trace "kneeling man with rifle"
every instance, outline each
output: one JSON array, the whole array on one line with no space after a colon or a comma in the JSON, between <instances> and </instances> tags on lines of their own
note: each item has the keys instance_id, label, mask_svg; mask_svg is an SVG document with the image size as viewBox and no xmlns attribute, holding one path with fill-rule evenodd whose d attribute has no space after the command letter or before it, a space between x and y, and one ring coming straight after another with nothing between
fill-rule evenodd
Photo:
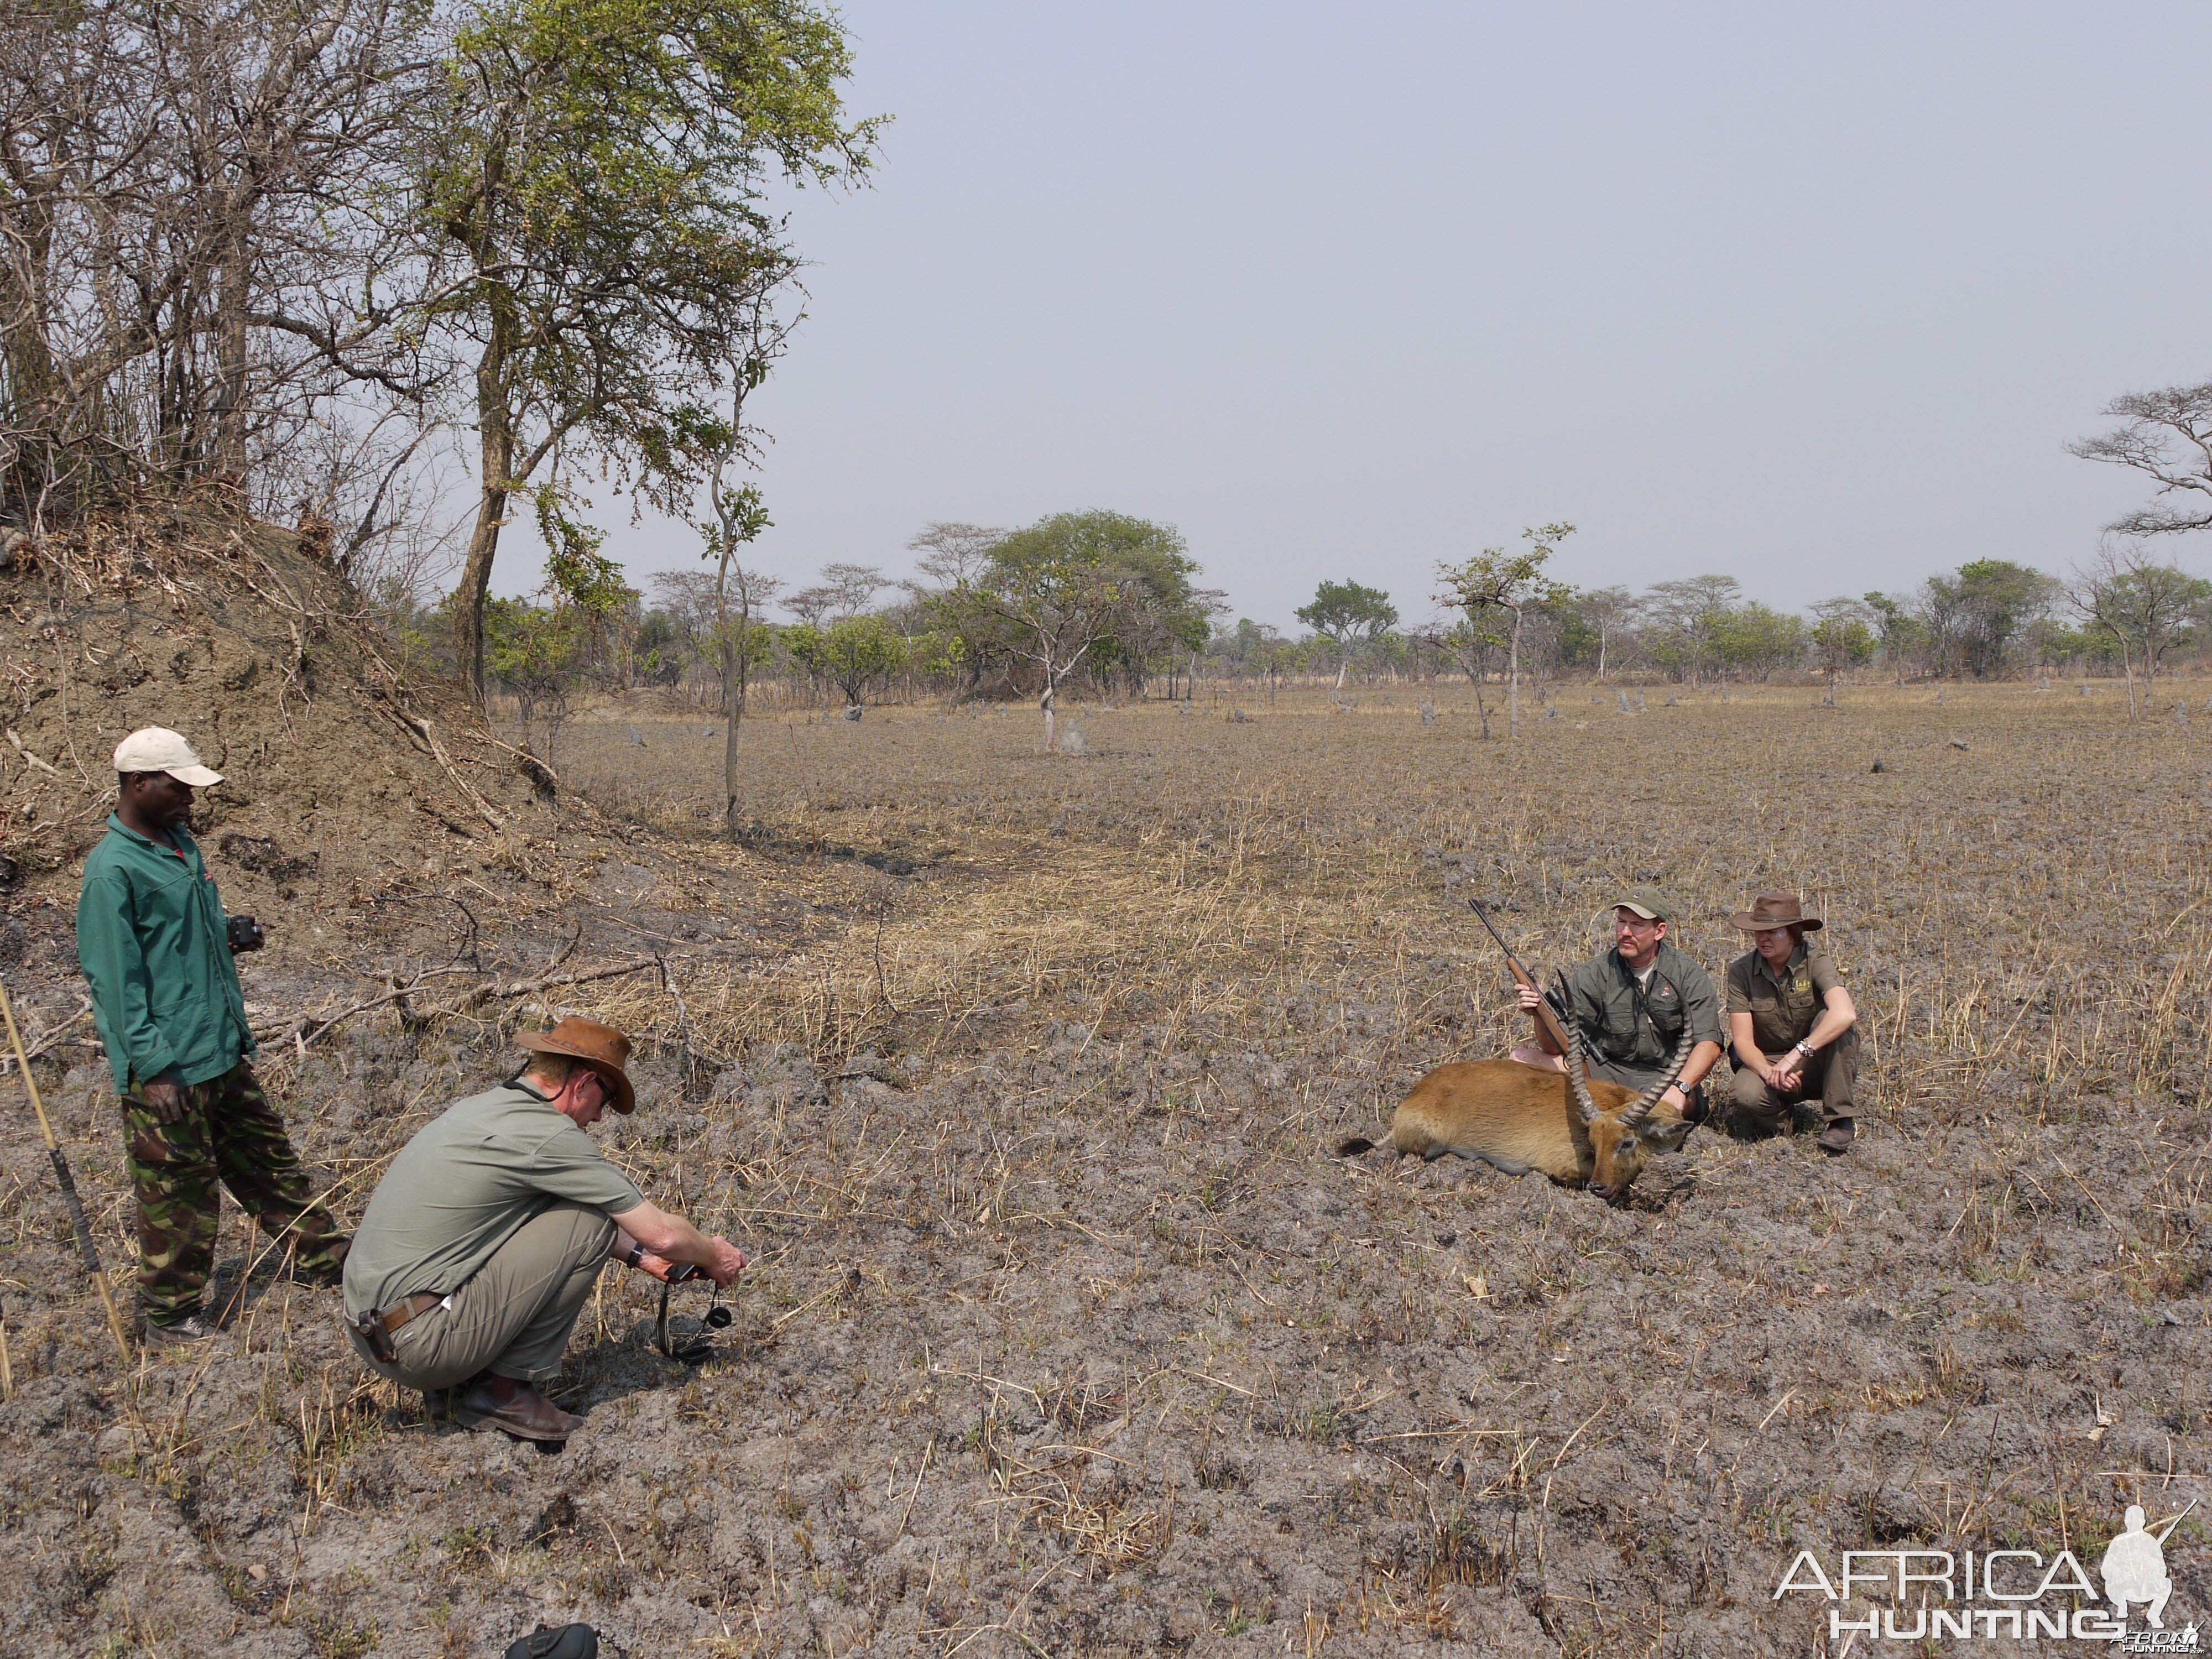
<instances>
[{"instance_id":1,"label":"kneeling man with rifle","mask_svg":"<svg viewBox=\"0 0 2212 1659\"><path fill-rule=\"evenodd\" d=\"M1659 1080L1686 1024L1695 1042L1678 1080L1662 1095L1659 1106L1695 1124L1706 1117L1702 1080L1723 1054L1719 999L1705 970L1666 939L1674 907L1655 886L1638 885L1624 890L1613 904L1615 946L1577 968L1566 981L1571 1013L1589 1050L1588 1073L1641 1091ZM1544 998L1531 982L1519 987L1519 1006L1537 1018L1538 1046L1514 1048L1510 1058L1528 1065L1565 1070L1561 1049L1540 1015Z\"/></svg>"},{"instance_id":2,"label":"kneeling man with rifle","mask_svg":"<svg viewBox=\"0 0 2212 1659\"><path fill-rule=\"evenodd\" d=\"M344 1268L346 1322L356 1352L383 1376L422 1390L434 1414L451 1407L466 1427L492 1426L518 1439L560 1443L583 1421L554 1406L537 1386L555 1377L584 1301L605 1262L613 1259L663 1277L688 1265L727 1287L748 1263L741 1250L647 1202L628 1176L606 1160L585 1132L610 1105L624 1115L635 1110L635 1091L624 1071L630 1045L624 1035L600 1023L570 1016L547 1032L518 1039L535 1057L507 1085L460 1101L417 1133L394 1159L365 1212Z\"/></svg>"}]
</instances>

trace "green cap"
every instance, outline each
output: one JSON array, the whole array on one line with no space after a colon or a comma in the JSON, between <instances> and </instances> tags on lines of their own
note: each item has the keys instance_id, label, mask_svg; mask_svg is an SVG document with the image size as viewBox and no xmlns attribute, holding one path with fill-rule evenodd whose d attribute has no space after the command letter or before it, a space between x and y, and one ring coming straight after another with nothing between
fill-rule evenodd
<instances>
[{"instance_id":1,"label":"green cap","mask_svg":"<svg viewBox=\"0 0 2212 1659\"><path fill-rule=\"evenodd\" d=\"M1647 921L1671 921L1675 915L1675 907L1655 885L1638 884L1621 890L1607 908L1610 909L1626 908Z\"/></svg>"}]
</instances>

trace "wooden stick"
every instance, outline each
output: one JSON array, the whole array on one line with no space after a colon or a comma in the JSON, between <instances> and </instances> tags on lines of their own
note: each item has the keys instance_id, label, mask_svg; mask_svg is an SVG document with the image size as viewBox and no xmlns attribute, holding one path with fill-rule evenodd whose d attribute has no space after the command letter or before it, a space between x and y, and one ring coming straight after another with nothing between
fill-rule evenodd
<instances>
[{"instance_id":1,"label":"wooden stick","mask_svg":"<svg viewBox=\"0 0 2212 1659\"><path fill-rule=\"evenodd\" d=\"M110 1329L126 1368L132 1358L131 1350L97 1254L96 1248L67 1162L60 1150L44 1108L4 987L0 983L0 1012L64 1198L88 1272L102 1300Z\"/></svg>"}]
</instances>

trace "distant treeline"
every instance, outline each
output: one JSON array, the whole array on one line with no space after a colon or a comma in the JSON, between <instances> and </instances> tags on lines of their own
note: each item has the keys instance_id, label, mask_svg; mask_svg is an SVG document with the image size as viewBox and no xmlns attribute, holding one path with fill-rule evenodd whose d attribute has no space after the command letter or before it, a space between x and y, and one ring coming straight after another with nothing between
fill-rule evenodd
<instances>
[{"instance_id":1,"label":"distant treeline","mask_svg":"<svg viewBox=\"0 0 2212 1659\"><path fill-rule=\"evenodd\" d=\"M882 701L1040 698L1048 688L1096 697L1187 695L1206 681L1334 678L1339 684L1449 678L1496 684L1506 676L1512 637L1488 600L1457 588L1458 614L1408 629L1389 593L1351 581L1322 583L1296 638L1246 618L1227 621L1220 593L1196 586L1200 569L1174 529L1115 513L1059 514L1018 532L939 523L914 538L919 574L896 581L878 567L836 562L798 590L736 567L721 588L710 571L665 573L608 605L493 599L487 611L489 674L551 744L577 692L659 687L716 713L745 689L781 706L859 707ZM1522 592L1517 670L1524 685L1573 678L1643 678L1691 684L1812 677L1996 678L2031 673L2164 672L2212 641L2212 584L2143 559L2112 558L2071 586L2019 563L1983 559L1929 579L1915 592L1835 598L1797 615L1743 599L1737 580L1722 574L1588 591L1547 581ZM424 661L447 660L451 635L444 609L392 599L392 629Z\"/></svg>"}]
</instances>

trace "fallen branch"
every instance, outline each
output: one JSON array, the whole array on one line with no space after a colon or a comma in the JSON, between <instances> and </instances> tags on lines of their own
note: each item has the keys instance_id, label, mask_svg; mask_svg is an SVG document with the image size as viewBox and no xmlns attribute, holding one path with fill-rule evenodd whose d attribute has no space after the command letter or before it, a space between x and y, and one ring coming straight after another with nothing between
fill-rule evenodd
<instances>
[{"instance_id":1,"label":"fallen branch","mask_svg":"<svg viewBox=\"0 0 2212 1659\"><path fill-rule=\"evenodd\" d=\"M486 1003L532 995L564 986L596 981L663 965L660 958L649 957L574 972L544 974L530 979L506 981L493 977L471 988L458 999L447 1003L422 1005L410 1009L410 1024L463 1016ZM466 971L457 967L427 970L406 984L329 1014L308 1015L252 1028L257 1043L290 1039L299 1047L349 1018L415 995L428 980L453 976Z\"/></svg>"},{"instance_id":2,"label":"fallen branch","mask_svg":"<svg viewBox=\"0 0 2212 1659\"><path fill-rule=\"evenodd\" d=\"M75 1013L51 1028L44 1028L36 1032L27 1046L27 1059L35 1060L54 1048L69 1042L89 1041L66 1037L64 1034L89 1017L92 1011L89 1000L81 999L80 1007Z\"/></svg>"},{"instance_id":3,"label":"fallen branch","mask_svg":"<svg viewBox=\"0 0 2212 1659\"><path fill-rule=\"evenodd\" d=\"M429 720L411 714L388 703L380 705L388 715L422 742L462 794L495 831L505 831L507 821L463 777L436 738Z\"/></svg>"}]
</instances>

